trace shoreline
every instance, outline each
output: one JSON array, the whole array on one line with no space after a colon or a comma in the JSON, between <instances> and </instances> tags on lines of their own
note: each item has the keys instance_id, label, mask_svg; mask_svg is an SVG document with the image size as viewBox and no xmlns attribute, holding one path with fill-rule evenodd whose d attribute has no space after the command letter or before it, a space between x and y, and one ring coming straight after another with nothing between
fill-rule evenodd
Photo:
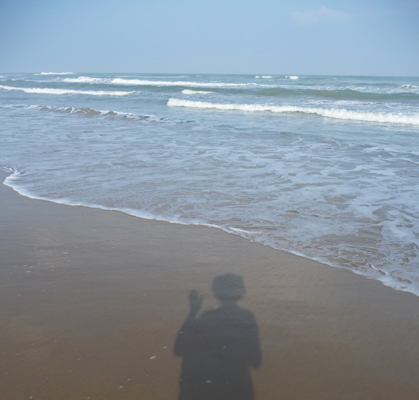
<instances>
[{"instance_id":1,"label":"shoreline","mask_svg":"<svg viewBox=\"0 0 419 400\"><path fill-rule=\"evenodd\" d=\"M260 368L250 370L256 399L353 399L417 399L419 395L417 372L419 368L419 298L411 293L398 291L348 270L336 268L256 243L215 228L175 224L135 217L119 212L83 207L75 207L24 197L5 185L1 185L0 234L0 320L0 352L4 361L0 369L0 385L5 400L25 398L54 399L86 398L131 399L178 398L182 359L172 354L175 339L188 314L188 294L195 288L203 297L202 311L215 310L218 304L210 288L215 277L230 273L242 276L247 293L239 304L254 315L258 325L262 358ZM0 172L2 182L6 173Z\"/></svg>"},{"instance_id":2,"label":"shoreline","mask_svg":"<svg viewBox=\"0 0 419 400\"><path fill-rule=\"evenodd\" d=\"M378 268L370 266L376 271L377 275L373 276L362 273L356 269L349 268L334 262L329 261L320 257L311 257L297 251L279 248L273 246L265 243L257 242L245 236L241 236L240 234L233 232L234 228L230 229L220 226L207 223L191 223L172 220L166 220L151 216L143 215L138 214L135 209L122 209L106 207L96 204L72 203L65 199L58 199L54 200L30 194L23 190L10 184L6 183L7 178L11 178L15 174L19 174L19 172L12 169L8 173L0 169L0 173L5 175L1 179L4 185L10 188L21 196L34 200L43 201L66 206L75 207L81 207L100 210L104 211L119 212L128 216L142 219L143 220L159 222L173 224L177 224L183 226L193 226L206 228L217 229L225 233L237 236L252 243L261 245L272 249L276 251L280 251L315 262L326 265L330 267L349 271L366 279L370 279L375 280L388 287L394 290L413 294L419 297L419 293L417 289L413 289L406 287L396 286L398 285L394 278L389 278L386 272ZM3 167L5 170L10 168Z\"/></svg>"}]
</instances>

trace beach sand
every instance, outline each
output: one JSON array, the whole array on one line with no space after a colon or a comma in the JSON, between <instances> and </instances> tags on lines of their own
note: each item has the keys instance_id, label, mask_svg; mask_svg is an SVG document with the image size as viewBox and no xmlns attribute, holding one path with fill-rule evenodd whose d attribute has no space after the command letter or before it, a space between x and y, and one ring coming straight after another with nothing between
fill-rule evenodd
<instances>
[{"instance_id":1,"label":"beach sand","mask_svg":"<svg viewBox=\"0 0 419 400\"><path fill-rule=\"evenodd\" d=\"M210 289L214 278L229 273L242 277L247 293L239 305L253 314L259 330L259 344L262 354L260 367L250 370L256 399L339 399L398 400L419 398L419 296L394 290L359 275L256 244L213 228L180 225L140 219L117 212L63 205L26 198L0 184L0 396L2 400L39 399L174 399L178 397L182 358L174 355L174 343L189 310L188 297L191 290L197 290L203 297L202 311L214 310L218 303ZM0 181L4 181L6 174L1 172Z\"/></svg>"}]
</instances>

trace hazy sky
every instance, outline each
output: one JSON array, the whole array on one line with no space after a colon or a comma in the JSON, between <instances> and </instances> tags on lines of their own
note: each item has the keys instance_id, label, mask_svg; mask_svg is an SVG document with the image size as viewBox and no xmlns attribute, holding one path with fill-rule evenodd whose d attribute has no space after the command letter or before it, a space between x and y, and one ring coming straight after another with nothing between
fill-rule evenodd
<instances>
[{"instance_id":1,"label":"hazy sky","mask_svg":"<svg viewBox=\"0 0 419 400\"><path fill-rule=\"evenodd\" d=\"M419 76L419 0L297 0L291 1L257 0L99 0L0 0L0 72L72 71L77 72L235 73L296 74L374 75Z\"/></svg>"}]
</instances>

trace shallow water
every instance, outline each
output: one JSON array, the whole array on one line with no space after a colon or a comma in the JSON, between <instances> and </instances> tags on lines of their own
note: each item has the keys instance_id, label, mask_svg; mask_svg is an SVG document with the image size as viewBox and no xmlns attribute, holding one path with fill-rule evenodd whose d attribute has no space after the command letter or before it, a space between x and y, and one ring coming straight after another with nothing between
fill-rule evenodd
<instances>
[{"instance_id":1,"label":"shallow water","mask_svg":"<svg viewBox=\"0 0 419 400\"><path fill-rule=\"evenodd\" d=\"M5 182L24 195L71 204L80 204L124 211L137 216L187 224L200 224L216 226L254 241L309 257L377 279L394 288L419 294L419 169L419 78L202 75L105 74L45 74L0 74L0 165L16 172Z\"/></svg>"}]
</instances>

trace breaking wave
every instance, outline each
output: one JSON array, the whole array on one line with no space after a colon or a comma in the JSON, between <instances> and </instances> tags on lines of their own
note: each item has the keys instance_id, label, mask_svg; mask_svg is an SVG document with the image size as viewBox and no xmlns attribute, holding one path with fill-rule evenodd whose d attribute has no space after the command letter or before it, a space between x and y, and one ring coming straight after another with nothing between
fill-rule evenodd
<instances>
[{"instance_id":1,"label":"breaking wave","mask_svg":"<svg viewBox=\"0 0 419 400\"><path fill-rule=\"evenodd\" d=\"M77 78L65 78L62 80L63 82L74 83L109 83L110 79L100 78L89 77L83 76L81 76Z\"/></svg>"},{"instance_id":2,"label":"breaking wave","mask_svg":"<svg viewBox=\"0 0 419 400\"><path fill-rule=\"evenodd\" d=\"M202 94L207 94L214 93L210 91L206 91L190 90L186 89L182 91L182 93L187 95Z\"/></svg>"},{"instance_id":3,"label":"breaking wave","mask_svg":"<svg viewBox=\"0 0 419 400\"><path fill-rule=\"evenodd\" d=\"M329 118L380 123L387 123L408 124L419 125L419 114L408 114L376 112L363 112L331 108L330 109L290 106L280 106L256 104L224 104L185 100L171 98L166 105L176 107L187 107L205 109L212 109L224 111L266 112L281 113L301 113L317 115Z\"/></svg>"},{"instance_id":4,"label":"breaking wave","mask_svg":"<svg viewBox=\"0 0 419 400\"><path fill-rule=\"evenodd\" d=\"M42 88L20 88L16 87L4 86L0 85L0 89L9 90L22 91L26 93L39 94L61 95L66 94L78 94L100 96L124 96L133 93L133 91L85 91L66 89Z\"/></svg>"},{"instance_id":5,"label":"breaking wave","mask_svg":"<svg viewBox=\"0 0 419 400\"><path fill-rule=\"evenodd\" d=\"M39 74L34 74L37 75L71 75L75 73L72 72L42 72Z\"/></svg>"},{"instance_id":6,"label":"breaking wave","mask_svg":"<svg viewBox=\"0 0 419 400\"><path fill-rule=\"evenodd\" d=\"M258 84L252 83L233 83L211 82L201 82L179 81L159 81L147 80L135 79L113 78L114 79L97 78L81 76L77 78L64 78L63 81L70 83L80 83L103 84L125 85L144 86L176 86L199 87L242 87L263 86Z\"/></svg>"},{"instance_id":7,"label":"breaking wave","mask_svg":"<svg viewBox=\"0 0 419 400\"><path fill-rule=\"evenodd\" d=\"M127 119L139 120L146 121L166 121L166 119L162 117L158 117L153 115L139 115L131 113L127 113L111 110L99 110L91 108L64 107L52 106L30 105L26 105L20 104L18 105L6 105L0 106L2 108L8 108L23 109L39 111L48 111L64 113L69 114L79 114L94 117L117 117Z\"/></svg>"}]
</instances>

